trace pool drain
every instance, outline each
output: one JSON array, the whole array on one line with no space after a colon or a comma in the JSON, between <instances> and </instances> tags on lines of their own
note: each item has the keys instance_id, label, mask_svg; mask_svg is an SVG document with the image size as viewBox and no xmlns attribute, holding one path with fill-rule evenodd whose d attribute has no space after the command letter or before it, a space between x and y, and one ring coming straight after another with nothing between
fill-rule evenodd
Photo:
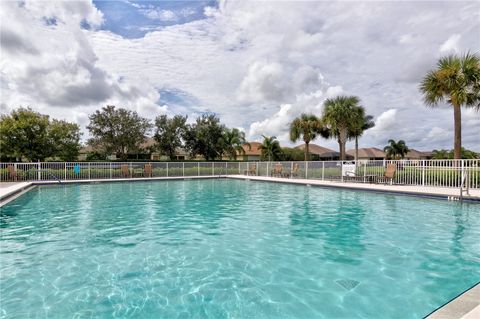
<instances>
[{"instance_id":1,"label":"pool drain","mask_svg":"<svg viewBox=\"0 0 480 319\"><path fill-rule=\"evenodd\" d=\"M349 279L342 279L334 281L336 282L336 283L348 291L350 291L354 289L360 282L355 280Z\"/></svg>"}]
</instances>

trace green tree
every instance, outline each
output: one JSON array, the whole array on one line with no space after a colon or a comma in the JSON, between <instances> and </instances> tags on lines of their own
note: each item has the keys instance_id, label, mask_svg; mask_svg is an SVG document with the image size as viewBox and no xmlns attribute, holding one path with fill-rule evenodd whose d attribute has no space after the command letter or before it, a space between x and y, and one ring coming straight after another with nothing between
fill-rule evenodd
<instances>
[{"instance_id":1,"label":"green tree","mask_svg":"<svg viewBox=\"0 0 480 319\"><path fill-rule=\"evenodd\" d=\"M228 156L230 160L236 160L238 154L244 155L245 151L243 147L245 144L249 149L251 148L250 144L246 142L245 133L236 128L231 129L225 128L222 139L224 146L224 153Z\"/></svg>"},{"instance_id":2,"label":"green tree","mask_svg":"<svg viewBox=\"0 0 480 319\"><path fill-rule=\"evenodd\" d=\"M268 161L277 160L281 158L282 154L282 150L278 141L274 135L270 137L262 135L264 139L262 143L259 147L263 159L268 159Z\"/></svg>"},{"instance_id":3,"label":"green tree","mask_svg":"<svg viewBox=\"0 0 480 319\"><path fill-rule=\"evenodd\" d=\"M224 127L220 122L219 118L212 114L204 114L197 118L195 123L187 126L184 135L185 147L192 156L201 155L208 161L220 157L224 151L224 146L222 138L223 136Z\"/></svg>"},{"instance_id":4,"label":"green tree","mask_svg":"<svg viewBox=\"0 0 480 319\"><path fill-rule=\"evenodd\" d=\"M327 126L330 131L330 136L336 138L338 142L340 151L340 160L345 160L346 154L345 145L349 137L348 133L354 128L358 118L361 117L359 105L360 101L357 96L339 96L333 99L328 99L325 101L322 116L322 122Z\"/></svg>"},{"instance_id":5,"label":"green tree","mask_svg":"<svg viewBox=\"0 0 480 319\"><path fill-rule=\"evenodd\" d=\"M182 136L185 134L187 117L183 116L177 115L172 118L169 118L165 115L161 115L156 118L155 122L156 130L154 136L156 143L156 148L163 154L169 156L170 160L176 159L175 158L177 148L183 147L182 140Z\"/></svg>"},{"instance_id":6,"label":"green tree","mask_svg":"<svg viewBox=\"0 0 480 319\"><path fill-rule=\"evenodd\" d=\"M290 126L290 141L295 142L302 138L305 143L304 154L304 158L306 162L310 159L309 148L309 143L314 140L319 134L328 139L329 135L328 129L324 127L320 119L314 115L310 114L301 114L301 116L293 120Z\"/></svg>"},{"instance_id":7,"label":"green tree","mask_svg":"<svg viewBox=\"0 0 480 319\"><path fill-rule=\"evenodd\" d=\"M87 128L93 137L87 142L91 145L102 149L105 153L110 154L114 153L125 161L127 154L139 150L141 144L146 140L146 135L149 131L151 127L150 122L146 119L139 116L136 112L121 108L116 109L115 106L109 105L97 111L89 116L90 122Z\"/></svg>"},{"instance_id":8,"label":"green tree","mask_svg":"<svg viewBox=\"0 0 480 319\"><path fill-rule=\"evenodd\" d=\"M361 137L365 131L376 126L373 120L373 116L369 115L365 115L365 110L363 107L359 106L358 112L358 116L354 124L350 129L348 133L349 137L355 139L355 161L357 164L358 158L358 144L359 137Z\"/></svg>"},{"instance_id":9,"label":"green tree","mask_svg":"<svg viewBox=\"0 0 480 319\"><path fill-rule=\"evenodd\" d=\"M61 120L53 120L50 125L49 129L51 141L53 148L53 155L59 158L64 161L75 161L78 156L80 148L80 139L81 135L80 128L77 124L68 122Z\"/></svg>"},{"instance_id":10,"label":"green tree","mask_svg":"<svg viewBox=\"0 0 480 319\"><path fill-rule=\"evenodd\" d=\"M434 107L445 101L452 105L454 113L454 159L461 159L462 136L461 138L461 107L475 107L480 110L480 57L476 54L467 54L461 56L455 55L451 55L441 58L437 64L437 69L431 71L427 73L420 85L420 90L424 95L425 104L429 106Z\"/></svg>"},{"instance_id":11,"label":"green tree","mask_svg":"<svg viewBox=\"0 0 480 319\"><path fill-rule=\"evenodd\" d=\"M0 149L3 157L14 158L19 161L24 158L30 161L43 161L49 157L58 157L64 160L75 160L78 155L80 147L80 129L78 125L61 120L50 120L48 115L43 115L28 108L19 108L6 115L2 115L0 119Z\"/></svg>"},{"instance_id":12,"label":"green tree","mask_svg":"<svg viewBox=\"0 0 480 319\"><path fill-rule=\"evenodd\" d=\"M404 140L400 140L397 142L391 139L387 142L390 144L386 146L385 145L384 150L386 153L387 158L394 159L403 159L409 151L409 149L406 144Z\"/></svg>"},{"instance_id":13,"label":"green tree","mask_svg":"<svg viewBox=\"0 0 480 319\"><path fill-rule=\"evenodd\" d=\"M42 161L46 158L53 155L53 147L49 132L49 117L36 112L29 108L19 108L6 115L2 115L0 119L0 145L2 156L6 156L15 158L20 161L23 156L30 161Z\"/></svg>"}]
</instances>

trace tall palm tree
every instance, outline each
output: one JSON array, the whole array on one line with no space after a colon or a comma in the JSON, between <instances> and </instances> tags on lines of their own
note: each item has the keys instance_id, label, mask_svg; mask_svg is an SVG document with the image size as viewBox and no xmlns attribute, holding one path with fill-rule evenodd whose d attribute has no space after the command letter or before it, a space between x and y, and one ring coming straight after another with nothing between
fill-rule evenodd
<instances>
[{"instance_id":1,"label":"tall palm tree","mask_svg":"<svg viewBox=\"0 0 480 319\"><path fill-rule=\"evenodd\" d=\"M356 122L350 129L348 133L349 137L355 139L355 161L357 164L358 156L358 139L363 135L364 131L374 127L375 126L375 122L373 120L373 116L369 115L365 115L365 110L362 106L358 106L359 110L358 109L359 114L357 115L359 115Z\"/></svg>"},{"instance_id":2,"label":"tall palm tree","mask_svg":"<svg viewBox=\"0 0 480 319\"><path fill-rule=\"evenodd\" d=\"M397 142L391 139L387 142L390 143L384 149L385 153L386 151L387 158L394 159L403 159L405 156L409 151L409 149L406 144L404 140L400 140Z\"/></svg>"},{"instance_id":3,"label":"tall palm tree","mask_svg":"<svg viewBox=\"0 0 480 319\"><path fill-rule=\"evenodd\" d=\"M333 99L327 99L324 103L324 107L322 115L322 122L328 127L331 136L337 138L340 150L340 160L345 160L345 145L348 138L348 132L354 127L357 122L357 119L362 116L359 106L360 101L358 97L354 96L339 96Z\"/></svg>"},{"instance_id":4,"label":"tall palm tree","mask_svg":"<svg viewBox=\"0 0 480 319\"><path fill-rule=\"evenodd\" d=\"M437 64L437 69L427 73L420 85L420 90L424 95L424 100L426 105L433 107L444 101L452 105L454 112L454 159L461 159L461 106L471 107L475 107L480 111L480 57L476 54L467 53L461 56L455 55L451 55L441 58Z\"/></svg>"},{"instance_id":5,"label":"tall palm tree","mask_svg":"<svg viewBox=\"0 0 480 319\"><path fill-rule=\"evenodd\" d=\"M305 161L308 161L310 157L309 154L309 143L317 137L317 135L321 135L327 138L328 136L328 131L323 125L320 119L314 115L310 114L301 114L301 116L293 120L290 126L290 139L293 143L302 138L305 143L304 155Z\"/></svg>"},{"instance_id":6,"label":"tall palm tree","mask_svg":"<svg viewBox=\"0 0 480 319\"><path fill-rule=\"evenodd\" d=\"M243 147L245 144L249 149L251 148L250 144L246 142L245 133L236 128L230 129L226 128L223 133L222 139L224 146L225 150L225 154L227 154L230 160L236 160L238 154L244 155L245 151Z\"/></svg>"},{"instance_id":7,"label":"tall palm tree","mask_svg":"<svg viewBox=\"0 0 480 319\"><path fill-rule=\"evenodd\" d=\"M282 151L279 143L275 136L270 137L262 135L264 139L262 144L257 148L261 150L262 157L268 159L268 161L276 160L276 159L280 158Z\"/></svg>"}]
</instances>

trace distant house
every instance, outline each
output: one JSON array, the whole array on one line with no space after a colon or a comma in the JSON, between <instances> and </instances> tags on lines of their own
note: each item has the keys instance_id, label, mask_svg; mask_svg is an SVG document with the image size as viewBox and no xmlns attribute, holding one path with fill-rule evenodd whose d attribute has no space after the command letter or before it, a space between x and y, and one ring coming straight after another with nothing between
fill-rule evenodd
<instances>
[{"instance_id":1,"label":"distant house","mask_svg":"<svg viewBox=\"0 0 480 319\"><path fill-rule=\"evenodd\" d=\"M339 160L340 156L340 153L336 151L330 149L316 144L309 144L309 151L311 160L322 160L326 161L331 160ZM297 146L294 148L304 151L306 144L302 144Z\"/></svg>"},{"instance_id":2,"label":"distant house","mask_svg":"<svg viewBox=\"0 0 480 319\"><path fill-rule=\"evenodd\" d=\"M161 154L154 149L155 141L153 138L149 137L141 144L139 152L128 154L128 159L133 159L156 160L169 160L169 157ZM87 160L90 155L97 153L102 153L101 150L98 150L91 146L88 145L81 148L79 153L78 160L83 161ZM176 148L176 160L185 160L190 159L189 154L185 150L181 148ZM116 154L111 154L106 156L108 160L118 160Z\"/></svg>"},{"instance_id":3,"label":"distant house","mask_svg":"<svg viewBox=\"0 0 480 319\"><path fill-rule=\"evenodd\" d=\"M419 160L432 159L433 157L433 152L427 152L419 151L414 149L410 149L404 159L413 160Z\"/></svg>"},{"instance_id":4,"label":"distant house","mask_svg":"<svg viewBox=\"0 0 480 319\"><path fill-rule=\"evenodd\" d=\"M237 160L250 161L260 161L261 159L261 151L259 148L262 144L258 142L249 142L250 146L250 148L247 143L243 145L244 154L243 154L239 152L237 154Z\"/></svg>"},{"instance_id":5,"label":"distant house","mask_svg":"<svg viewBox=\"0 0 480 319\"><path fill-rule=\"evenodd\" d=\"M371 148L359 148L358 151L358 160L384 160L386 157L386 153L381 150L377 148L373 147ZM346 152L348 156L352 157L353 159L355 156L355 149L351 149Z\"/></svg>"}]
</instances>

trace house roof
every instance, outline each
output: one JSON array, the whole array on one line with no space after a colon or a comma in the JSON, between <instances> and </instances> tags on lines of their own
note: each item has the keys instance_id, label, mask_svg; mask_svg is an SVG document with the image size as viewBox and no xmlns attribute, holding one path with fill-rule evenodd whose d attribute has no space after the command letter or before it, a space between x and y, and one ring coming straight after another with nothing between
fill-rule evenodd
<instances>
[{"instance_id":1,"label":"house roof","mask_svg":"<svg viewBox=\"0 0 480 319\"><path fill-rule=\"evenodd\" d=\"M261 151L258 147L262 144L258 142L249 142L250 146L250 148L249 149L248 144L245 144L242 146L245 152L245 154L243 155L250 156L259 156L261 155ZM241 155L243 154L238 154Z\"/></svg>"},{"instance_id":2,"label":"house roof","mask_svg":"<svg viewBox=\"0 0 480 319\"><path fill-rule=\"evenodd\" d=\"M416 159L425 158L427 157L432 156L432 152L427 152L419 151L414 149L410 149L408 153L406 155L407 158Z\"/></svg>"},{"instance_id":3,"label":"house roof","mask_svg":"<svg viewBox=\"0 0 480 319\"><path fill-rule=\"evenodd\" d=\"M318 145L316 144L309 144L309 150L310 154L320 155L319 156L329 153L327 154L330 154L336 153L335 151ZM304 150L305 148L305 144L302 144L297 146L294 148Z\"/></svg>"},{"instance_id":4,"label":"house roof","mask_svg":"<svg viewBox=\"0 0 480 319\"><path fill-rule=\"evenodd\" d=\"M369 148L359 148L358 150L358 154L359 158L385 158L386 154L381 150L377 148L373 147ZM346 153L351 156L355 156L355 149L351 149L346 152Z\"/></svg>"}]
</instances>

